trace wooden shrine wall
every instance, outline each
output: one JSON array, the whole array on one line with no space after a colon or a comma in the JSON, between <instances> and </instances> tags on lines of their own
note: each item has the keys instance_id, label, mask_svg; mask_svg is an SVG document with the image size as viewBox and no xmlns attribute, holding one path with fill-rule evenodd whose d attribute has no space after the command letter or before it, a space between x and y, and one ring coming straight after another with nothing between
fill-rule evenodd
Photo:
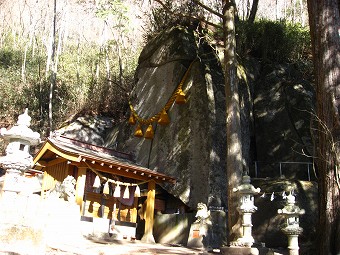
<instances>
[{"instance_id":1,"label":"wooden shrine wall","mask_svg":"<svg viewBox=\"0 0 340 255\"><path fill-rule=\"evenodd\" d=\"M123 221L136 223L137 219L137 206L138 200L136 197L133 206L128 206L124 205L118 201L118 199L111 196L97 193L89 192L85 193L84 201L83 216L93 217L98 218L103 218L114 219L119 221Z\"/></svg>"},{"instance_id":2,"label":"wooden shrine wall","mask_svg":"<svg viewBox=\"0 0 340 255\"><path fill-rule=\"evenodd\" d=\"M67 162L63 162L52 166L47 167L43 170L45 170L43 178L42 186L41 195L44 199L46 196L46 192L54 188L57 182L61 182L67 177L68 173L68 167Z\"/></svg>"}]
</instances>

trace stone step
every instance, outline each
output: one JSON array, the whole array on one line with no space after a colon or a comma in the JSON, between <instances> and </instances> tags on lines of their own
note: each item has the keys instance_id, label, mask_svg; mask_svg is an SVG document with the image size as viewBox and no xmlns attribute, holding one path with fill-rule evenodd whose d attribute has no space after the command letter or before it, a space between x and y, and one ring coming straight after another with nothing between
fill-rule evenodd
<instances>
[{"instance_id":1,"label":"stone step","mask_svg":"<svg viewBox=\"0 0 340 255\"><path fill-rule=\"evenodd\" d=\"M222 247L221 250L221 254L228 255L287 255L289 254L287 250L276 250L269 248L263 247L259 248L249 247Z\"/></svg>"}]
</instances>

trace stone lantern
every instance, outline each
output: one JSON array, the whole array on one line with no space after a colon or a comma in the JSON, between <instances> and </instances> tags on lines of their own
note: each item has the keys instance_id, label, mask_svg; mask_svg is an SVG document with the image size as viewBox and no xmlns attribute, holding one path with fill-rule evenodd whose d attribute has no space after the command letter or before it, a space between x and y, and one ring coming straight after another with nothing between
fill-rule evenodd
<instances>
[{"instance_id":1,"label":"stone lantern","mask_svg":"<svg viewBox=\"0 0 340 255\"><path fill-rule=\"evenodd\" d=\"M0 158L0 164L6 172L3 189L3 196L10 195L16 195L21 191L22 187L22 177L25 171L27 171L33 164L33 157L29 154L31 145L36 145L40 143L40 133L34 132L29 128L30 124L31 118L28 114L27 108L23 114L19 115L18 119L17 124L8 130L4 128L1 129L0 132L1 137L6 141L8 141L8 145L6 149L6 155Z\"/></svg>"},{"instance_id":2,"label":"stone lantern","mask_svg":"<svg viewBox=\"0 0 340 255\"><path fill-rule=\"evenodd\" d=\"M252 236L252 214L258 209L254 204L254 194L258 194L260 192L260 188L255 188L250 182L250 176L244 175L242 178L242 183L238 187L233 189L233 191L239 193L239 204L238 211L240 212L242 219L242 236L236 240L237 245L246 247L250 247L254 244L254 239Z\"/></svg>"},{"instance_id":3,"label":"stone lantern","mask_svg":"<svg viewBox=\"0 0 340 255\"><path fill-rule=\"evenodd\" d=\"M299 216L304 214L305 210L304 209L300 209L296 204L295 206L295 197L294 197L291 192L287 197L286 206L285 204L284 208L278 210L278 214L282 214L285 218L285 227L281 230L287 235L288 239L288 245L289 255L298 255L299 253L298 236L302 233L303 229L299 226Z\"/></svg>"}]
</instances>

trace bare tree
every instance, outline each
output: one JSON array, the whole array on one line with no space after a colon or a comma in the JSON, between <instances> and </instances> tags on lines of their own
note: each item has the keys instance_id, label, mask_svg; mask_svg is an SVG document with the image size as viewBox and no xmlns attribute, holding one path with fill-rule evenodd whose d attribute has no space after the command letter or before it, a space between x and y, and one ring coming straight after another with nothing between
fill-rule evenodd
<instances>
[{"instance_id":1,"label":"bare tree","mask_svg":"<svg viewBox=\"0 0 340 255\"><path fill-rule=\"evenodd\" d=\"M252 5L248 19L249 22L253 23L255 19L258 8L258 6L259 0L254 0L252 4Z\"/></svg>"},{"instance_id":2,"label":"bare tree","mask_svg":"<svg viewBox=\"0 0 340 255\"><path fill-rule=\"evenodd\" d=\"M56 35L57 11L57 7L56 0L54 0L53 24L52 39L51 58L52 68L50 76L50 82L49 101L49 113L48 118L49 119L48 126L50 136L53 129L53 104L54 90L56 86L56 68L55 61L56 41Z\"/></svg>"},{"instance_id":3,"label":"bare tree","mask_svg":"<svg viewBox=\"0 0 340 255\"><path fill-rule=\"evenodd\" d=\"M243 20L247 20L250 22L254 22L258 6L258 4L259 0L252 0L254 1L248 0L238 0L240 1L235 1L237 10L236 11L238 16L237 17L241 18Z\"/></svg>"}]
</instances>

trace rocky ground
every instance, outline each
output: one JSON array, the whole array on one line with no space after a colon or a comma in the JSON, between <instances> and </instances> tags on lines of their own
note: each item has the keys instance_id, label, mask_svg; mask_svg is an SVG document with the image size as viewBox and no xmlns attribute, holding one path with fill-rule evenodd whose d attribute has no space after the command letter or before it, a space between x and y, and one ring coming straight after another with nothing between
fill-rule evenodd
<instances>
[{"instance_id":1,"label":"rocky ground","mask_svg":"<svg viewBox=\"0 0 340 255\"><path fill-rule=\"evenodd\" d=\"M114 241L108 242L83 239L75 242L61 243L56 240L53 242L47 244L45 249L39 251L31 247L25 247L25 245L0 245L0 255L34 255L38 254L45 255L119 255L142 254L151 255L160 255L175 254L179 255L196 254L208 254L207 252L195 249L191 249L177 245L147 244L137 241L132 242L128 241ZM219 253L219 251L214 251L213 253Z\"/></svg>"}]
</instances>

